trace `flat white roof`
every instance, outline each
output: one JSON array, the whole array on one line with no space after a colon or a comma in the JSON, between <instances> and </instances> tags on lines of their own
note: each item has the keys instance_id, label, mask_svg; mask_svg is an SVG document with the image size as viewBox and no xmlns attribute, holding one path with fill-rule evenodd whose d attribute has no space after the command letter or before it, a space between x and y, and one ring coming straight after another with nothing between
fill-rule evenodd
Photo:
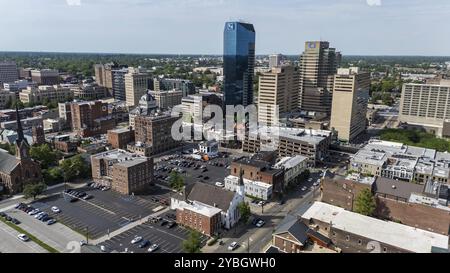
<instances>
[{"instance_id":1,"label":"flat white roof","mask_svg":"<svg viewBox=\"0 0 450 273\"><path fill-rule=\"evenodd\" d=\"M195 212L196 213L209 217L211 217L219 213L221 213L221 209L214 207L195 201L191 202L193 203L188 203L184 201L183 201L178 204L180 204L179 209L183 209L181 210L187 209Z\"/></svg>"},{"instance_id":2,"label":"flat white roof","mask_svg":"<svg viewBox=\"0 0 450 273\"><path fill-rule=\"evenodd\" d=\"M333 227L345 231L377 241L412 252L419 253L430 253L433 246L445 249L448 249L448 236L443 235L388 221L385 221L351 212L335 206L320 202L315 202L301 217L305 219L315 219L327 223L331 222Z\"/></svg>"}]
</instances>

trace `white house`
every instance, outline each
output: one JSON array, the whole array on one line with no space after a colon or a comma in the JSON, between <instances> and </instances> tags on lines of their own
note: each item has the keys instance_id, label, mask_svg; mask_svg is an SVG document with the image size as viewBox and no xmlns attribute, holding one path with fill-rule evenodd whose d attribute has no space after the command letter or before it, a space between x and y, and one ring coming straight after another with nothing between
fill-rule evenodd
<instances>
[{"instance_id":1,"label":"white house","mask_svg":"<svg viewBox=\"0 0 450 273\"><path fill-rule=\"evenodd\" d=\"M244 177L243 181L244 185L244 190L245 194L254 197L264 200L268 200L272 197L273 187L271 184L263 183L263 182L246 179ZM239 177L230 175L224 179L225 185L225 189L232 191L236 191L239 187Z\"/></svg>"}]
</instances>

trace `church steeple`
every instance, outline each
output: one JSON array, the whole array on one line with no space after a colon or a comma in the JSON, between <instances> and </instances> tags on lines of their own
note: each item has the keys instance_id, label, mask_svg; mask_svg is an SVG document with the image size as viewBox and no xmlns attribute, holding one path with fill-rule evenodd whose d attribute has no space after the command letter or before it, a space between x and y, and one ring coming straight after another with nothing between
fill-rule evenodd
<instances>
[{"instance_id":1,"label":"church steeple","mask_svg":"<svg viewBox=\"0 0 450 273\"><path fill-rule=\"evenodd\" d=\"M16 142L16 157L20 159L28 159L29 157L29 145L26 139L25 139L22 126L19 113L17 103L16 105L16 111L17 131L17 137L18 135Z\"/></svg>"}]
</instances>

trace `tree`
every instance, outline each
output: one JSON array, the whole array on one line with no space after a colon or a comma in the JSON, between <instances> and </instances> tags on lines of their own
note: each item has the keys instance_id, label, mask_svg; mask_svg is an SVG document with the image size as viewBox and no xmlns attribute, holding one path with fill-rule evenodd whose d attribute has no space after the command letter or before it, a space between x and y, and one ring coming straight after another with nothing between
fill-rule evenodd
<instances>
[{"instance_id":1,"label":"tree","mask_svg":"<svg viewBox=\"0 0 450 273\"><path fill-rule=\"evenodd\" d=\"M198 231L192 230L189 235L188 239L182 242L182 247L185 253L201 253L201 235Z\"/></svg>"},{"instance_id":2,"label":"tree","mask_svg":"<svg viewBox=\"0 0 450 273\"><path fill-rule=\"evenodd\" d=\"M175 190L180 191L184 186L184 180L182 176L177 172L176 171L172 171L170 174L169 183L170 187Z\"/></svg>"},{"instance_id":3,"label":"tree","mask_svg":"<svg viewBox=\"0 0 450 273\"><path fill-rule=\"evenodd\" d=\"M242 202L238 204L238 208L240 215L240 220L244 222L245 223L247 223L251 214L251 212L249 204L246 202Z\"/></svg>"},{"instance_id":4,"label":"tree","mask_svg":"<svg viewBox=\"0 0 450 273\"><path fill-rule=\"evenodd\" d=\"M47 185L52 185L63 180L63 172L61 168L59 167L51 167L53 168L45 169L43 170L43 174L44 180Z\"/></svg>"},{"instance_id":5,"label":"tree","mask_svg":"<svg viewBox=\"0 0 450 273\"><path fill-rule=\"evenodd\" d=\"M35 184L37 183L29 184L25 185L23 191L24 197L27 199L31 198L36 199L36 197L45 191L47 187L45 183L40 182L40 183Z\"/></svg>"},{"instance_id":6,"label":"tree","mask_svg":"<svg viewBox=\"0 0 450 273\"><path fill-rule=\"evenodd\" d=\"M372 194L371 190L366 188L361 191L358 195L355 201L355 209L354 207L355 212L359 213L363 215L370 216L372 215L376 208L376 202L374 197Z\"/></svg>"},{"instance_id":7,"label":"tree","mask_svg":"<svg viewBox=\"0 0 450 273\"><path fill-rule=\"evenodd\" d=\"M45 144L37 146L35 146L31 147L30 152L30 156L37 161L38 161L43 169L47 169L48 167L57 163L58 153L52 150L49 145Z\"/></svg>"},{"instance_id":8,"label":"tree","mask_svg":"<svg viewBox=\"0 0 450 273\"><path fill-rule=\"evenodd\" d=\"M61 168L63 172L63 176L65 181L69 181L77 177L84 178L88 177L90 173L90 167L81 156L82 155L77 155L69 159L64 160L60 165L60 169Z\"/></svg>"}]
</instances>

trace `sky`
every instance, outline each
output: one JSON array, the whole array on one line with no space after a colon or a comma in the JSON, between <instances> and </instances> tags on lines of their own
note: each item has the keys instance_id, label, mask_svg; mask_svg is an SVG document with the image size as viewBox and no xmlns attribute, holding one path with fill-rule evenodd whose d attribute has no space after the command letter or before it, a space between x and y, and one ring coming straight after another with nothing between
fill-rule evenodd
<instances>
[{"instance_id":1,"label":"sky","mask_svg":"<svg viewBox=\"0 0 450 273\"><path fill-rule=\"evenodd\" d=\"M444 0L0 0L0 51L98 52L102 53L209 54L221 54L223 49L223 29L226 21L243 20L254 24L256 31L256 54L280 53L290 55L301 54L306 40L326 40L345 55L401 55L450 56L450 0Z\"/></svg>"}]
</instances>

